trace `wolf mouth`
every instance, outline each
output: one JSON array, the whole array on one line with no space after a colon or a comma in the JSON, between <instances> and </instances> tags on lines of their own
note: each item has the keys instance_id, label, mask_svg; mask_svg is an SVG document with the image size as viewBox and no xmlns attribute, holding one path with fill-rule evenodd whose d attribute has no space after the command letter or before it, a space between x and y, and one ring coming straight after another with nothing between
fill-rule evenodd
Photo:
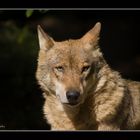
<instances>
[{"instance_id":1,"label":"wolf mouth","mask_svg":"<svg viewBox=\"0 0 140 140\"><path fill-rule=\"evenodd\" d=\"M79 104L77 103L65 103L65 104L73 106Z\"/></svg>"},{"instance_id":2,"label":"wolf mouth","mask_svg":"<svg viewBox=\"0 0 140 140\"><path fill-rule=\"evenodd\" d=\"M75 102L77 103L63 103L63 105L70 107L76 107L80 105L80 102Z\"/></svg>"}]
</instances>

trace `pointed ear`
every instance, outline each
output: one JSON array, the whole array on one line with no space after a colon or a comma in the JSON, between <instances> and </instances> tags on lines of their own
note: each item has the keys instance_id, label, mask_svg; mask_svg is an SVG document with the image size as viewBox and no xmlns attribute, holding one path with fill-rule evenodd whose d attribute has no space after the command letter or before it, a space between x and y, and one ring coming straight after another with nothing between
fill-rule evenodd
<instances>
[{"instance_id":1,"label":"pointed ear","mask_svg":"<svg viewBox=\"0 0 140 140\"><path fill-rule=\"evenodd\" d=\"M43 30L39 24L37 27L37 28L39 43L40 49L47 50L49 49L54 45L53 40L53 39L49 37L50 36L46 34Z\"/></svg>"},{"instance_id":2,"label":"pointed ear","mask_svg":"<svg viewBox=\"0 0 140 140\"><path fill-rule=\"evenodd\" d=\"M101 27L101 23L99 22L97 22L95 26L89 31L81 38L84 43L90 43L90 44L94 43L98 43L100 33Z\"/></svg>"}]
</instances>

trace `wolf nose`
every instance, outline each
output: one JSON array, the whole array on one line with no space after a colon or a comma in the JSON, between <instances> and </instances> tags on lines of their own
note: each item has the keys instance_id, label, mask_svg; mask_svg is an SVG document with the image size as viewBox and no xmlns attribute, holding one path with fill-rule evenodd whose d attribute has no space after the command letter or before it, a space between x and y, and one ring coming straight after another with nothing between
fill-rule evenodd
<instances>
[{"instance_id":1,"label":"wolf nose","mask_svg":"<svg viewBox=\"0 0 140 140\"><path fill-rule=\"evenodd\" d=\"M71 90L66 92L66 96L69 102L69 103L73 104L77 103L78 97L79 99L80 93L79 92L74 90Z\"/></svg>"}]
</instances>

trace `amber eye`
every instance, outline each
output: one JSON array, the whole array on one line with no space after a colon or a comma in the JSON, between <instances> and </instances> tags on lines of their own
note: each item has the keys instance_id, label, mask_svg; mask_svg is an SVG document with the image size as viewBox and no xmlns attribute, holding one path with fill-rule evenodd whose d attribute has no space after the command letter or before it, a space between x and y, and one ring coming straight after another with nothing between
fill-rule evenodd
<instances>
[{"instance_id":1,"label":"amber eye","mask_svg":"<svg viewBox=\"0 0 140 140\"><path fill-rule=\"evenodd\" d=\"M60 71L58 72L63 72L64 70L65 69L61 66L57 66L56 68L55 66L55 70Z\"/></svg>"},{"instance_id":2,"label":"amber eye","mask_svg":"<svg viewBox=\"0 0 140 140\"><path fill-rule=\"evenodd\" d=\"M88 71L90 67L89 64L88 66L84 66L82 69L82 73Z\"/></svg>"}]
</instances>

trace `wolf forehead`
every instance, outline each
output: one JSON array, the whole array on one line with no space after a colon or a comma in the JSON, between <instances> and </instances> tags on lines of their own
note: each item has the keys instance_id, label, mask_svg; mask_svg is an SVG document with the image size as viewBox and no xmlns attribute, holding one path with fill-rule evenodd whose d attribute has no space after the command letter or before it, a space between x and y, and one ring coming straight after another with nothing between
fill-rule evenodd
<instances>
[{"instance_id":1,"label":"wolf forehead","mask_svg":"<svg viewBox=\"0 0 140 140\"><path fill-rule=\"evenodd\" d=\"M54 61L52 62L57 62L61 61L64 62L61 60L65 60L67 59L72 61L73 60L81 62L90 62L91 56L92 55L91 51L89 52L87 52L82 46L85 44L79 43L78 44L77 39L76 41L71 39L67 41L59 42L55 43L53 47L48 51L46 51L46 55L47 59L52 60ZM52 56L53 54L53 58Z\"/></svg>"}]
</instances>

